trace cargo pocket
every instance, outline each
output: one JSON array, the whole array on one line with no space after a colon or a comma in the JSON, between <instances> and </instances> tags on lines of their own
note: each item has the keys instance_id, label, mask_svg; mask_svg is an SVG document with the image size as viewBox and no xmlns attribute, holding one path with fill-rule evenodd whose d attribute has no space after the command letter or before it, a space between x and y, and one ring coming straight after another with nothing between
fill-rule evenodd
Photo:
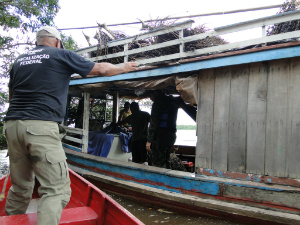
<instances>
[{"instance_id":1,"label":"cargo pocket","mask_svg":"<svg viewBox=\"0 0 300 225\"><path fill-rule=\"evenodd\" d=\"M26 130L29 134L37 136L47 136L57 139L55 140L60 140L59 135L59 130L57 126L53 127L49 126L28 126Z\"/></svg>"},{"instance_id":2,"label":"cargo pocket","mask_svg":"<svg viewBox=\"0 0 300 225\"><path fill-rule=\"evenodd\" d=\"M46 169L50 185L51 184L53 184L64 183L69 180L68 173L68 166L67 166L65 153L62 151L50 151L46 152L46 160L48 164L49 168Z\"/></svg>"}]
</instances>

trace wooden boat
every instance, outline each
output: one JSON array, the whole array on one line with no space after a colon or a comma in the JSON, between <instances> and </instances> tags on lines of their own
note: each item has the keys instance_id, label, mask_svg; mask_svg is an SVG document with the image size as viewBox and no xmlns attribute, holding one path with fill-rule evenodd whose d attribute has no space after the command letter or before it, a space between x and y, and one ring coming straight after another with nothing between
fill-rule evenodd
<instances>
[{"instance_id":1,"label":"wooden boat","mask_svg":"<svg viewBox=\"0 0 300 225\"><path fill-rule=\"evenodd\" d=\"M63 211L59 224L64 224L73 225L77 224L84 225L124 225L140 225L144 224L109 196L92 184L71 170L70 169L70 174L72 194L70 201ZM37 189L35 188L32 199L26 214L19 215L7 216L4 211L6 199L4 198L0 203L0 224L3 225L18 225L16 224L25 225L35 225L37 222L36 208L38 199ZM6 197L9 188L11 185L9 178L8 180L5 195ZM2 188L5 182L5 176L0 181L0 187Z\"/></svg>"},{"instance_id":2,"label":"wooden boat","mask_svg":"<svg viewBox=\"0 0 300 225\"><path fill-rule=\"evenodd\" d=\"M83 98L84 106L82 128L66 127L69 136L65 139L64 145L69 164L78 167L76 171L104 188L125 194L135 199L178 209L195 213L202 213L249 221L253 224L300 224L300 155L299 151L300 77L300 31L295 31L253 39L204 48L186 52L182 43L230 33L260 27L264 32L265 26L300 19L300 10L217 28L208 33L185 37L181 35L190 22L183 23L165 29L153 30L147 33L109 43L106 47L120 46L125 52L94 57L99 46L92 46L77 51L88 55L91 61L123 56L125 61L138 51L147 51L178 43L179 53L166 55L159 57L139 59L138 63L147 65L138 71L111 77L99 77L75 78L71 80L69 92L70 96ZM139 91L149 96L148 90L164 90L167 94L175 97L179 95L182 100L197 109L195 113L185 106L185 110L197 123L197 143L194 149L193 169L190 173L136 164L123 159L113 152L105 157L89 154L89 132L93 122L89 125L90 99L103 99L108 94L112 95L114 108L113 115L114 123L117 117L119 98L132 96L136 99L141 97ZM178 32L178 39L142 48L129 50L128 45L136 41L162 35L162 33ZM113 141L119 137L115 136Z\"/></svg>"}]
</instances>

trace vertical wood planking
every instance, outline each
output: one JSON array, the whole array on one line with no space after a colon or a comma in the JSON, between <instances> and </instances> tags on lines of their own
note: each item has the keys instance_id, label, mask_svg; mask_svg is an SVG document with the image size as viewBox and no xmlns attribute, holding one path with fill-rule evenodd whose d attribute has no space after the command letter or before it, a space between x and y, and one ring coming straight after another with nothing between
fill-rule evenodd
<instances>
[{"instance_id":1,"label":"vertical wood planking","mask_svg":"<svg viewBox=\"0 0 300 225\"><path fill-rule=\"evenodd\" d=\"M288 130L287 128L288 139L287 144L288 142L287 155L287 176L293 178L300 178L300 71L300 63L299 57L291 60L289 77L288 82L289 80L288 86L289 90L288 91L289 95L288 96L288 115L287 124Z\"/></svg>"},{"instance_id":2,"label":"vertical wood planking","mask_svg":"<svg viewBox=\"0 0 300 225\"><path fill-rule=\"evenodd\" d=\"M227 171L228 142L228 133L229 111L230 87L230 67L225 68L220 68L216 70L215 77L216 75L215 82L215 98L214 103L215 101L214 115L213 138L212 166L212 169Z\"/></svg>"},{"instance_id":3,"label":"vertical wood planking","mask_svg":"<svg viewBox=\"0 0 300 225\"><path fill-rule=\"evenodd\" d=\"M247 122L247 157L246 166L247 164L246 172L256 174L264 174L265 152L265 148L266 136L265 134L266 130L265 126L266 122L266 116L267 94L268 88L267 84L268 80L268 63L258 63L256 64L252 64L250 68L249 80L248 97Z\"/></svg>"},{"instance_id":4,"label":"vertical wood planking","mask_svg":"<svg viewBox=\"0 0 300 225\"><path fill-rule=\"evenodd\" d=\"M112 117L114 123L118 122L119 114L119 106L120 104L119 91L116 91L113 95L113 119Z\"/></svg>"},{"instance_id":5,"label":"vertical wood planking","mask_svg":"<svg viewBox=\"0 0 300 225\"><path fill-rule=\"evenodd\" d=\"M214 89L215 84L214 79L215 79L214 74L214 70L206 70L201 72L199 76L198 87L199 94L198 95L197 124L197 134L196 157L196 168L211 168L212 162L211 156L212 154L213 129L214 99Z\"/></svg>"},{"instance_id":6,"label":"vertical wood planking","mask_svg":"<svg viewBox=\"0 0 300 225\"><path fill-rule=\"evenodd\" d=\"M288 78L289 68L287 60L282 60L278 61L274 61L270 62L270 71L268 79L268 92L267 113L266 136L266 150L265 167L265 171L266 175L276 176L281 177L285 177L286 165L287 141L287 127L288 87Z\"/></svg>"},{"instance_id":7,"label":"vertical wood planking","mask_svg":"<svg viewBox=\"0 0 300 225\"><path fill-rule=\"evenodd\" d=\"M240 65L232 68L231 75L230 101L229 126L229 132L228 165L228 170L232 172L245 172L246 164L246 128L247 114L248 92L248 87L249 65Z\"/></svg>"},{"instance_id":8,"label":"vertical wood planking","mask_svg":"<svg viewBox=\"0 0 300 225\"><path fill-rule=\"evenodd\" d=\"M300 59L296 59L272 61L232 67L201 71L199 78L199 102L197 114L197 127L196 168L211 168L217 170L236 172L242 172L281 177L300 178L300 72Z\"/></svg>"},{"instance_id":9,"label":"vertical wood planking","mask_svg":"<svg viewBox=\"0 0 300 225\"><path fill-rule=\"evenodd\" d=\"M84 96L83 94L84 100L84 105L83 122L83 133L82 142L83 140L82 147L82 151L85 153L89 152L88 151L88 140L89 124L90 106L90 93L84 92Z\"/></svg>"},{"instance_id":10,"label":"vertical wood planking","mask_svg":"<svg viewBox=\"0 0 300 225\"><path fill-rule=\"evenodd\" d=\"M179 46L179 51L180 53L184 53L184 43L182 42ZM183 30L182 28L179 32L179 40L182 41L182 39L184 36Z\"/></svg>"}]
</instances>

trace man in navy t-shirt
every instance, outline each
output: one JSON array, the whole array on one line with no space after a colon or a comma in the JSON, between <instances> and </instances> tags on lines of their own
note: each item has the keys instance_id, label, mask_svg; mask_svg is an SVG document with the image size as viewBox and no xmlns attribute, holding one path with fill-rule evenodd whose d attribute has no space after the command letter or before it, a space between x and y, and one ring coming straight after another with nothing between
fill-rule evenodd
<instances>
[{"instance_id":1,"label":"man in navy t-shirt","mask_svg":"<svg viewBox=\"0 0 300 225\"><path fill-rule=\"evenodd\" d=\"M53 27L45 26L38 30L36 36L36 47L17 58L10 72L9 91L10 105L5 120L4 128L8 145L8 151L10 163L10 173L12 186L9 191L7 198L5 210L8 215L24 214L28 207L34 185L35 176L41 185L38 190L41 197L39 201L37 217L38 225L53 225L58 224L63 209L69 201L71 192L70 183L66 158L61 142L58 123L62 122L65 113L69 83L71 75L76 73L84 77L88 75L111 76L132 71L136 69L137 64L133 62L125 63L120 67L109 63L94 63L69 50L63 49L60 33Z\"/></svg>"}]
</instances>

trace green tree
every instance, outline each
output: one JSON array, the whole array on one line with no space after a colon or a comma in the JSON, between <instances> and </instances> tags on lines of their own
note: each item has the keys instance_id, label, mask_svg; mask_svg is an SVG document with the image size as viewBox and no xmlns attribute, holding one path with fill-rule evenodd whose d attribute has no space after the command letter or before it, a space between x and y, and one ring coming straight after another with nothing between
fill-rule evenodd
<instances>
[{"instance_id":1,"label":"green tree","mask_svg":"<svg viewBox=\"0 0 300 225\"><path fill-rule=\"evenodd\" d=\"M1 29L0 40L1 76L8 77L8 72L14 59L19 55L17 49L23 45L27 46L34 45L34 41L30 41L30 34L35 31L41 26L46 25L54 25L53 20L59 9L58 0L0 0L0 23Z\"/></svg>"},{"instance_id":2,"label":"green tree","mask_svg":"<svg viewBox=\"0 0 300 225\"><path fill-rule=\"evenodd\" d=\"M73 36L67 36L63 34L61 34L63 44L65 49L74 50L75 50L79 49L79 47L77 43L76 43L72 37Z\"/></svg>"}]
</instances>

